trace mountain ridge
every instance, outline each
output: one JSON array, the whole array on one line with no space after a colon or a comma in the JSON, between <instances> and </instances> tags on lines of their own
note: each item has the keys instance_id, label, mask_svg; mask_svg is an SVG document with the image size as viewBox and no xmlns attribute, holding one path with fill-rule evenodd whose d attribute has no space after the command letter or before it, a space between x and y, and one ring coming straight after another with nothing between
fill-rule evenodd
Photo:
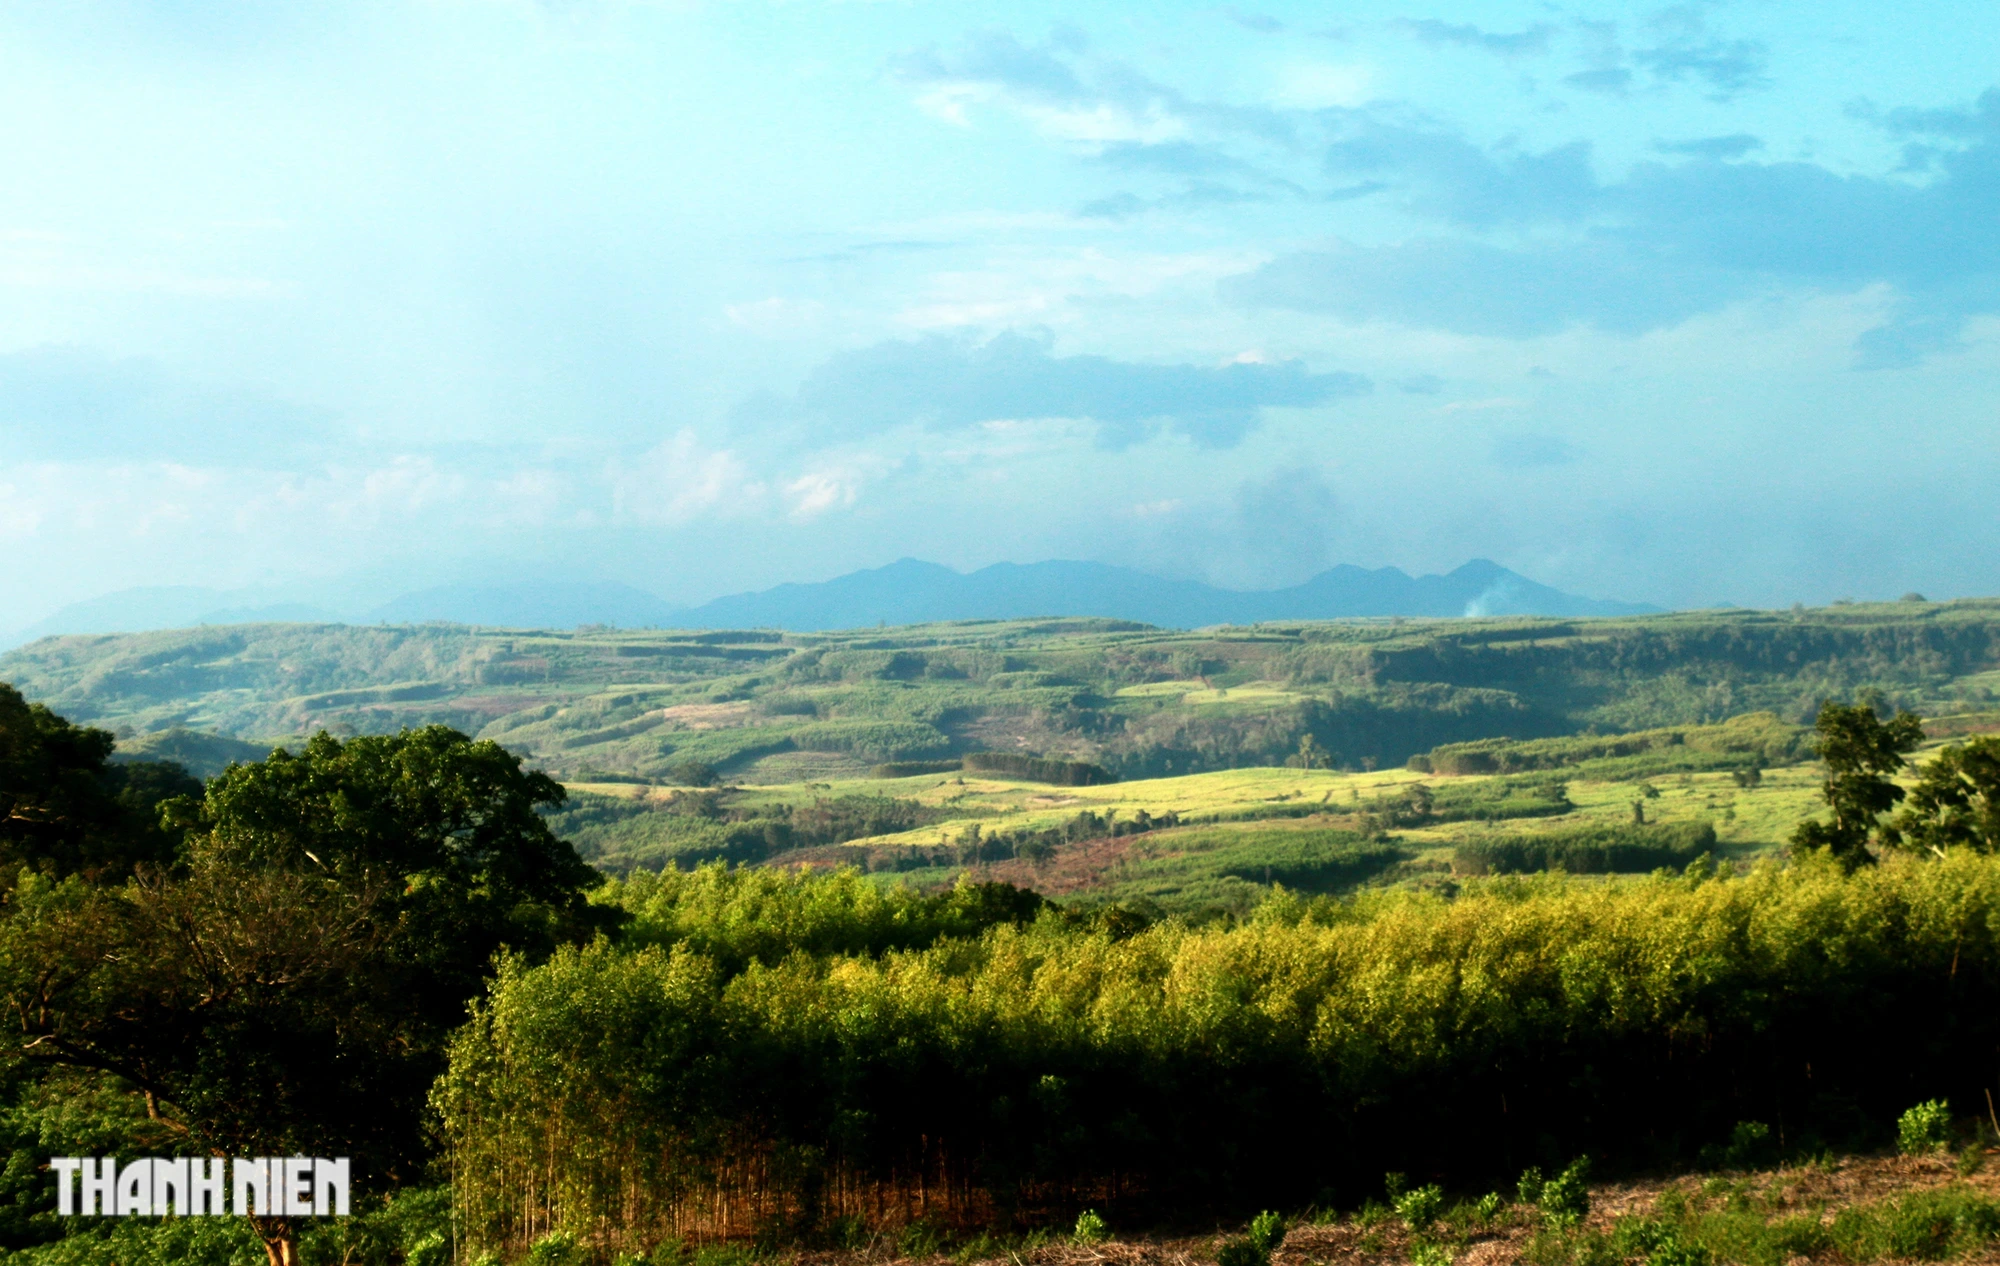
<instances>
[{"instance_id":1,"label":"mountain ridge","mask_svg":"<svg viewBox=\"0 0 2000 1266\"><path fill-rule=\"evenodd\" d=\"M272 621L408 624L439 620L470 625L558 628L597 624L619 627L771 628L802 632L961 620L1083 616L1130 620L1168 628L1376 616L1447 617L1488 615L1603 616L1647 614L1659 607L1581 597L1540 584L1494 562L1477 558L1448 573L1411 576L1396 567L1369 569L1343 563L1294 586L1265 590L1232 590L1198 581L1168 579L1113 564L1072 560L993 564L968 573L907 556L879 568L857 570L825 581L784 583L767 589L727 595L693 606L676 604L635 586L609 581L536 581L452 584L411 591L384 602L342 612L325 604L283 600L268 591L223 591L186 587L151 587L128 590L76 603L0 642L14 646L48 635L152 631L165 628Z\"/></svg>"}]
</instances>

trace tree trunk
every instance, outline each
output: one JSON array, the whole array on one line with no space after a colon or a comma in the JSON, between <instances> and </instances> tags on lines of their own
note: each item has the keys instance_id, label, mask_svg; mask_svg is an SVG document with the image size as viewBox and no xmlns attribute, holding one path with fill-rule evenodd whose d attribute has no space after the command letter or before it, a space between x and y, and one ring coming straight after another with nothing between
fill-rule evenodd
<instances>
[{"instance_id":1,"label":"tree trunk","mask_svg":"<svg viewBox=\"0 0 2000 1266\"><path fill-rule=\"evenodd\" d=\"M301 1266L296 1228L289 1218L272 1218L252 1217L253 1225L265 1244L268 1266Z\"/></svg>"}]
</instances>

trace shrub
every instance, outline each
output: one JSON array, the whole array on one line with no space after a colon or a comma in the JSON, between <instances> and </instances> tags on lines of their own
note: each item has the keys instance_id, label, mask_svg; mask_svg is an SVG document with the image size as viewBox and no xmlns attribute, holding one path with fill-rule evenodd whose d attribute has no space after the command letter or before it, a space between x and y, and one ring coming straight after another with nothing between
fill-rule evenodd
<instances>
[{"instance_id":1,"label":"shrub","mask_svg":"<svg viewBox=\"0 0 2000 1266\"><path fill-rule=\"evenodd\" d=\"M1077 1218L1071 1237L1074 1243L1087 1246L1101 1243L1109 1238L1109 1229L1103 1218L1094 1209L1086 1209Z\"/></svg>"},{"instance_id":2,"label":"shrub","mask_svg":"<svg viewBox=\"0 0 2000 1266\"><path fill-rule=\"evenodd\" d=\"M1269 1266L1269 1257L1245 1237L1227 1241L1218 1251L1217 1266Z\"/></svg>"},{"instance_id":3,"label":"shrub","mask_svg":"<svg viewBox=\"0 0 2000 1266\"><path fill-rule=\"evenodd\" d=\"M1542 1171L1538 1166L1529 1166L1522 1174L1517 1185L1517 1196L1519 1203L1527 1205L1539 1205L1545 1181Z\"/></svg>"},{"instance_id":4,"label":"shrub","mask_svg":"<svg viewBox=\"0 0 2000 1266\"><path fill-rule=\"evenodd\" d=\"M1478 1201L1474 1207L1476 1215L1481 1222L1490 1224L1497 1218L1505 1203L1504 1197L1498 1192L1489 1192Z\"/></svg>"},{"instance_id":5,"label":"shrub","mask_svg":"<svg viewBox=\"0 0 2000 1266\"><path fill-rule=\"evenodd\" d=\"M1948 1104L1943 1100L1929 1100L1908 1109L1899 1119L1897 1128L1899 1149L1905 1155L1926 1155L1942 1150L1947 1146L1950 1135L1950 1116Z\"/></svg>"},{"instance_id":6,"label":"shrub","mask_svg":"<svg viewBox=\"0 0 2000 1266\"><path fill-rule=\"evenodd\" d=\"M1443 1211L1444 1197L1442 1189L1434 1183L1408 1191L1395 1201L1396 1211L1411 1232L1420 1234L1429 1230L1435 1223Z\"/></svg>"},{"instance_id":7,"label":"shrub","mask_svg":"<svg viewBox=\"0 0 2000 1266\"><path fill-rule=\"evenodd\" d=\"M1259 1213L1251 1222L1248 1231L1248 1241L1267 1258L1281 1245L1286 1236L1288 1228L1284 1218L1275 1211L1267 1210Z\"/></svg>"},{"instance_id":8,"label":"shrub","mask_svg":"<svg viewBox=\"0 0 2000 1266\"><path fill-rule=\"evenodd\" d=\"M1432 1241L1422 1241L1411 1245L1410 1256L1412 1266L1449 1266L1453 1260L1453 1253L1449 1245Z\"/></svg>"},{"instance_id":9,"label":"shrub","mask_svg":"<svg viewBox=\"0 0 2000 1266\"><path fill-rule=\"evenodd\" d=\"M582 1260L574 1235L566 1231L554 1231L539 1240L530 1248L526 1261L529 1266L569 1266Z\"/></svg>"},{"instance_id":10,"label":"shrub","mask_svg":"<svg viewBox=\"0 0 2000 1266\"><path fill-rule=\"evenodd\" d=\"M1587 1158L1578 1158L1558 1174L1542 1183L1536 1203L1548 1225L1559 1229L1577 1226L1588 1213L1590 1205L1587 1184L1589 1165Z\"/></svg>"},{"instance_id":11,"label":"shrub","mask_svg":"<svg viewBox=\"0 0 2000 1266\"><path fill-rule=\"evenodd\" d=\"M684 760L667 766L666 776L669 781L677 785L700 788L714 786L719 779L718 771L711 765L697 760Z\"/></svg>"},{"instance_id":12,"label":"shrub","mask_svg":"<svg viewBox=\"0 0 2000 1266\"><path fill-rule=\"evenodd\" d=\"M926 1219L918 1219L905 1225L897 1235L896 1244L901 1256L909 1258L927 1258L939 1254L945 1242L945 1233L942 1227Z\"/></svg>"},{"instance_id":13,"label":"shrub","mask_svg":"<svg viewBox=\"0 0 2000 1266\"><path fill-rule=\"evenodd\" d=\"M1710 1145L1701 1149L1700 1159L1703 1167L1735 1170L1747 1170L1770 1163L1776 1159L1776 1151L1769 1126L1757 1121L1739 1121L1734 1127L1728 1144L1721 1146Z\"/></svg>"}]
</instances>

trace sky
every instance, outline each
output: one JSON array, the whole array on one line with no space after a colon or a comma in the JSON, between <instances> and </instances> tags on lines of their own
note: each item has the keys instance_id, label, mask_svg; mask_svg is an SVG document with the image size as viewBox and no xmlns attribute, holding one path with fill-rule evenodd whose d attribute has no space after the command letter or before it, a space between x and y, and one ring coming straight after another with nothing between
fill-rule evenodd
<instances>
[{"instance_id":1,"label":"sky","mask_svg":"<svg viewBox=\"0 0 2000 1266\"><path fill-rule=\"evenodd\" d=\"M967 570L995 562L1088 558L1246 589L1292 584L1339 562L1439 572L1481 556L1575 593L1680 607L2000 593L2000 70L2000 11L1946 3L1398 4L932 3L925 0L354 0L330 5L79 0L0 7L0 631L131 586L189 585L338 604L435 584L564 578L624 582L681 602L919 557Z\"/></svg>"}]
</instances>

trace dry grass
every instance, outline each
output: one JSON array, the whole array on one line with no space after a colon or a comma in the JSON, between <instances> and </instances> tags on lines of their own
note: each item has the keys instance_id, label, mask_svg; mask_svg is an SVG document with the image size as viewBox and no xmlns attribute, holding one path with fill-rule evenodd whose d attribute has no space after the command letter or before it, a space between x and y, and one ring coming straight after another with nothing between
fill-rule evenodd
<instances>
[{"instance_id":1,"label":"dry grass","mask_svg":"<svg viewBox=\"0 0 2000 1266\"><path fill-rule=\"evenodd\" d=\"M1768 1220L1816 1213L1825 1221L1844 1208L1962 1183L1990 1198L2000 1199L2000 1149L1988 1149L1986 1166L1969 1177L1959 1177L1950 1158L1865 1157L1716 1178L1700 1175L1594 1186L1586 1229L1608 1232L1619 1217L1654 1214L1669 1191L1698 1202L1706 1188L1714 1204L1724 1183L1737 1193L1754 1193L1756 1209ZM800 1253L798 1266L887 1266L907 1262L991 1263L998 1266L1214 1266L1221 1245L1243 1232L1234 1226L1201 1236L1134 1237L1086 1247L1060 1241L1033 1246L995 1247L993 1252L913 1259L898 1253L890 1236L862 1251ZM1365 1226L1353 1218L1296 1224L1273 1257L1273 1266L1396 1266L1411 1260L1411 1236L1393 1215ZM1502 1214L1494 1227L1470 1234L1454 1257L1454 1266L1509 1266L1520 1261L1540 1226L1532 1210L1516 1207ZM1971 1266L2000 1266L2000 1241L1989 1241L1983 1250L1951 1260ZM1838 1263L1841 1259L1831 1255L1815 1259L1795 1257L1789 1266L1815 1261Z\"/></svg>"}]
</instances>

